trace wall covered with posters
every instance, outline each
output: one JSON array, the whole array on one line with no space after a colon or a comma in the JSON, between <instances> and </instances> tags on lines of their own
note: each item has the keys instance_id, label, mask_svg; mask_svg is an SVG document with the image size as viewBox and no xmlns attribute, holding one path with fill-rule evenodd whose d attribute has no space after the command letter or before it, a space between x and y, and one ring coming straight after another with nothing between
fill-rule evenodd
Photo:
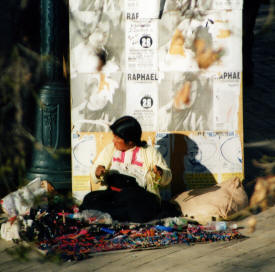
<instances>
[{"instance_id":1,"label":"wall covered with posters","mask_svg":"<svg viewBox=\"0 0 275 272\"><path fill-rule=\"evenodd\" d=\"M173 172L172 186L164 189L162 193L167 195L176 194L187 189L207 186L224 181L232 176L243 176L242 83L242 0L84 0L70 0L70 50L71 96L73 193L80 201L89 190L97 190L96 185L91 187L90 170L91 166L104 146L113 140L108 126L121 115L131 115L138 119L143 129L143 138L160 150Z\"/></svg>"}]
</instances>

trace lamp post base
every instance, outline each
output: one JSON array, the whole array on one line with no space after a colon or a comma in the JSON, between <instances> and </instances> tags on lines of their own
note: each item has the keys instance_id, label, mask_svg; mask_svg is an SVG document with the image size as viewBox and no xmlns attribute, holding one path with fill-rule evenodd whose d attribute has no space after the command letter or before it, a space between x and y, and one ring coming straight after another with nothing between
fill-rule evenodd
<instances>
[{"instance_id":1,"label":"lamp post base","mask_svg":"<svg viewBox=\"0 0 275 272\"><path fill-rule=\"evenodd\" d=\"M27 174L27 179L33 179L39 176L44 179L52 183L56 189L67 189L71 187L71 165L70 142L70 111L69 90L64 84L57 82L44 85L40 90L35 115L35 130L34 135L37 142L34 144L34 148L32 153L31 164L30 168Z\"/></svg>"}]
</instances>

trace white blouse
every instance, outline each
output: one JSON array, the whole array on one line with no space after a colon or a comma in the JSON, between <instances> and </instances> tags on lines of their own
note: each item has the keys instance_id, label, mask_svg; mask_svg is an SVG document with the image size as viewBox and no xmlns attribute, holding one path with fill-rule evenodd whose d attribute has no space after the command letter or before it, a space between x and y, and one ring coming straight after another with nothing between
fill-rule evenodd
<instances>
[{"instance_id":1,"label":"white blouse","mask_svg":"<svg viewBox=\"0 0 275 272\"><path fill-rule=\"evenodd\" d=\"M141 147L134 147L134 148L124 151L115 150L113 155L110 169L112 170L116 170L123 174L134 177L139 185L140 186L144 188L145 188L146 184L146 180L145 176L146 174L145 170L143 166L144 162L141 155L140 148Z\"/></svg>"}]
</instances>

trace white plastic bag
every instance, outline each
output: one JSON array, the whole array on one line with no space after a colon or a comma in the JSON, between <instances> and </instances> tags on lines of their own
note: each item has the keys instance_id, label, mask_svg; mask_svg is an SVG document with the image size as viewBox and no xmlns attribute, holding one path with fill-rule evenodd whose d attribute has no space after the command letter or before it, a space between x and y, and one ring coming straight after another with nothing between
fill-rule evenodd
<instances>
[{"instance_id":1,"label":"white plastic bag","mask_svg":"<svg viewBox=\"0 0 275 272\"><path fill-rule=\"evenodd\" d=\"M10 216L10 217L18 215L23 215L27 213L33 205L34 201L34 199L38 196L43 194L47 192L47 188L45 188L42 184L40 177L38 177L30 182L25 186L21 188L16 191L11 193L4 197L1 201L2 208L4 212Z\"/></svg>"},{"instance_id":2,"label":"white plastic bag","mask_svg":"<svg viewBox=\"0 0 275 272\"><path fill-rule=\"evenodd\" d=\"M19 232L19 225L17 221L12 222L8 221L8 222L2 224L1 227L1 238L8 241L19 239L20 239Z\"/></svg>"}]
</instances>

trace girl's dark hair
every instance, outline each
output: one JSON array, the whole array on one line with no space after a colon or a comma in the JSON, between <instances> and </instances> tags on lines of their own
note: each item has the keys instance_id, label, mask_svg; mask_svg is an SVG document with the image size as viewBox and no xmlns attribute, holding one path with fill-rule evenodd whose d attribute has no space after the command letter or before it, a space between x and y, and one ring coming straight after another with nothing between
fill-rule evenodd
<instances>
[{"instance_id":1,"label":"girl's dark hair","mask_svg":"<svg viewBox=\"0 0 275 272\"><path fill-rule=\"evenodd\" d=\"M110 127L110 128L114 134L123 139L126 143L130 141L134 142L137 146L144 147L148 146L147 145L146 141L141 141L142 130L140 124L134 117L130 116L123 116L115 121Z\"/></svg>"}]
</instances>

